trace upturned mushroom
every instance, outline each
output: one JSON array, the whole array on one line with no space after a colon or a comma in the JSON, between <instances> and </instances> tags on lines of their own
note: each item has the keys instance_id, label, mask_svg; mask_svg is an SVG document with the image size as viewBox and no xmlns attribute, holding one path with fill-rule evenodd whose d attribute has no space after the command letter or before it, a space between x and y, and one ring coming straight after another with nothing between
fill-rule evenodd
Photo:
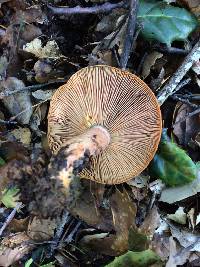
<instances>
[{"instance_id":1,"label":"upturned mushroom","mask_svg":"<svg viewBox=\"0 0 200 267\"><path fill-rule=\"evenodd\" d=\"M82 69L73 75L71 77L66 84L60 87L54 94L50 104L48 119L48 139L50 148L55 156L62 149L66 150L66 162L65 171L71 169L86 156L90 158L89 166L80 171L80 177L90 179L99 183L110 184L117 184L127 181L141 173L148 165L154 156L158 146L161 134L162 126L161 114L158 102L155 96L149 87L139 78L133 74L110 66L90 66Z\"/></svg>"}]
</instances>

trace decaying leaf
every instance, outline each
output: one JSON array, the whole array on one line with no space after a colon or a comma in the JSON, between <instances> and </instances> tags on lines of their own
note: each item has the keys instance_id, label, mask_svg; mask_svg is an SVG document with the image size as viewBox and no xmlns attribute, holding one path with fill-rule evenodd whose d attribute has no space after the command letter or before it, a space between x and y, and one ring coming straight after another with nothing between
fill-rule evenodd
<instances>
[{"instance_id":1,"label":"decaying leaf","mask_svg":"<svg viewBox=\"0 0 200 267\"><path fill-rule=\"evenodd\" d=\"M19 93L11 95L7 97L4 97L2 101L6 107L13 116L16 116L16 118L20 123L24 124L28 124L31 116L32 114L32 105L30 97L30 94L27 92L22 92L24 93ZM11 92L16 90L20 90L20 89L25 87L24 83L20 80L14 77L10 77L3 81L2 81L0 85L0 89L1 93L4 93L4 91Z\"/></svg>"},{"instance_id":2,"label":"decaying leaf","mask_svg":"<svg viewBox=\"0 0 200 267\"><path fill-rule=\"evenodd\" d=\"M188 151L188 147L192 148L192 144L196 145L194 144L196 137L200 131L199 114L193 115L195 116L188 117L187 114L193 111L193 108L187 104L178 102L176 106L174 114L173 129L173 133L177 138L180 145L185 147ZM195 152L193 151L192 155L195 155Z\"/></svg>"},{"instance_id":3,"label":"decaying leaf","mask_svg":"<svg viewBox=\"0 0 200 267\"><path fill-rule=\"evenodd\" d=\"M153 67L157 59L161 58L163 55L163 54L156 51L154 51L148 55L147 56L145 59L144 64L143 62L142 76L144 80L150 73L151 68Z\"/></svg>"},{"instance_id":4,"label":"decaying leaf","mask_svg":"<svg viewBox=\"0 0 200 267\"><path fill-rule=\"evenodd\" d=\"M56 227L59 223L60 222L56 222L55 219L40 219L36 217L35 217L29 222L28 229L28 236L32 239L36 241L44 241L49 240L52 238L53 238Z\"/></svg>"},{"instance_id":5,"label":"decaying leaf","mask_svg":"<svg viewBox=\"0 0 200 267\"><path fill-rule=\"evenodd\" d=\"M29 146L31 142L31 133L29 128L25 128L19 127L18 128L13 130L8 133L6 137L8 141L13 142L19 142L26 146Z\"/></svg>"},{"instance_id":6,"label":"decaying leaf","mask_svg":"<svg viewBox=\"0 0 200 267\"><path fill-rule=\"evenodd\" d=\"M169 214L168 213L167 218L172 220L173 221L177 222L177 223L185 225L186 224L187 216L185 212L184 211L183 207L179 207L175 213L176 214Z\"/></svg>"},{"instance_id":7,"label":"decaying leaf","mask_svg":"<svg viewBox=\"0 0 200 267\"><path fill-rule=\"evenodd\" d=\"M41 58L54 58L54 59L58 58L63 57L56 42L57 41L51 40L53 41L48 41L46 45L44 46L42 46L42 41L39 39L37 38L35 39L29 43L26 44L23 48L24 51L34 54L36 57Z\"/></svg>"},{"instance_id":8,"label":"decaying leaf","mask_svg":"<svg viewBox=\"0 0 200 267\"><path fill-rule=\"evenodd\" d=\"M91 247L96 250L100 251L105 254L110 255L119 255L128 249L128 241L129 231L132 226L133 228L135 224L134 222L134 218L136 215L136 207L129 197L128 193L124 190L121 192L117 190L115 194L111 197L110 202L112 215L110 223L111 223L114 230L115 230L116 234L112 234L104 233L103 232L104 236L96 236L90 239L86 235L81 241L82 245L87 245L87 247ZM103 217L103 221L107 218Z\"/></svg>"},{"instance_id":9,"label":"decaying leaf","mask_svg":"<svg viewBox=\"0 0 200 267\"><path fill-rule=\"evenodd\" d=\"M0 266L4 267L8 267L18 261L31 251L35 246L29 242L32 240L24 233L22 232L23 233L19 233L13 234L3 239L2 243L1 241L0 256Z\"/></svg>"},{"instance_id":10,"label":"decaying leaf","mask_svg":"<svg viewBox=\"0 0 200 267\"><path fill-rule=\"evenodd\" d=\"M163 202L166 202L170 204L180 201L189 197L195 195L199 192L200 192L200 173L198 170L198 174L196 179L192 182L186 185L182 186L178 186L174 188L167 188L163 190L161 196L159 200Z\"/></svg>"}]
</instances>

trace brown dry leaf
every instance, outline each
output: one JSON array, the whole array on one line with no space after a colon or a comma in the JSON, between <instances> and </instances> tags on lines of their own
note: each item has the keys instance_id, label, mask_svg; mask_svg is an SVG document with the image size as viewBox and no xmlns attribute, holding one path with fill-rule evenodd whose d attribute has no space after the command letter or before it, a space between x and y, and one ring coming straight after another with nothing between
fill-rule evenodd
<instances>
[{"instance_id":1,"label":"brown dry leaf","mask_svg":"<svg viewBox=\"0 0 200 267\"><path fill-rule=\"evenodd\" d=\"M159 59L163 57L163 54L156 51L155 51L151 52L151 53L147 55L143 64L142 75L143 79L145 79L150 73L151 69L154 65L155 64L157 59Z\"/></svg>"},{"instance_id":2,"label":"brown dry leaf","mask_svg":"<svg viewBox=\"0 0 200 267\"><path fill-rule=\"evenodd\" d=\"M193 111L192 107L189 106L189 105L178 102L175 109L174 116L173 134L178 138L178 142L179 144L189 150L188 145L191 148L190 142L194 143L193 141L200 131L200 115L198 114L195 115L187 118L187 114ZM195 154L195 151L193 151L192 156L196 155Z\"/></svg>"},{"instance_id":3,"label":"brown dry leaf","mask_svg":"<svg viewBox=\"0 0 200 267\"><path fill-rule=\"evenodd\" d=\"M109 33L115 30L116 27L121 19L121 18L119 17L124 16L124 10L122 9L115 9L108 15L103 17L101 21L97 24L96 29L97 32L100 32L108 34Z\"/></svg>"},{"instance_id":4,"label":"brown dry leaf","mask_svg":"<svg viewBox=\"0 0 200 267\"><path fill-rule=\"evenodd\" d=\"M47 103L42 103L41 105L37 106L35 110L34 111L29 124L30 124L30 128L38 135L36 136L42 136L43 132L39 129L39 127L41 123L46 117L48 106L47 108ZM43 95L43 96L45 95L45 91ZM38 94L37 94L38 96L40 95ZM36 92L35 93L36 95Z\"/></svg>"},{"instance_id":5,"label":"brown dry leaf","mask_svg":"<svg viewBox=\"0 0 200 267\"><path fill-rule=\"evenodd\" d=\"M131 227L135 227L134 219L136 215L137 208L130 198L125 188L122 193L118 190L112 195L110 199L110 203L112 214L112 220L113 228L116 232L116 234L102 233L98 235L92 236L85 236L80 242L85 245L102 253L108 255L119 255L124 252L128 250L128 241L129 231Z\"/></svg>"},{"instance_id":6,"label":"brown dry leaf","mask_svg":"<svg viewBox=\"0 0 200 267\"><path fill-rule=\"evenodd\" d=\"M159 215L157 207L154 204L154 207L150 210L143 223L139 228L139 231L144 234L148 236L151 240L154 234L156 229L159 227L160 223L160 215Z\"/></svg>"},{"instance_id":7,"label":"brown dry leaf","mask_svg":"<svg viewBox=\"0 0 200 267\"><path fill-rule=\"evenodd\" d=\"M192 69L197 75L200 75L200 60L197 61L193 64Z\"/></svg>"},{"instance_id":8,"label":"brown dry leaf","mask_svg":"<svg viewBox=\"0 0 200 267\"><path fill-rule=\"evenodd\" d=\"M1 241L0 256L0 266L5 267L7 267L17 262L18 261L31 251L34 247L34 245L29 243L31 240L26 234L22 232L19 233L13 234L3 239L2 243Z\"/></svg>"},{"instance_id":9,"label":"brown dry leaf","mask_svg":"<svg viewBox=\"0 0 200 267\"><path fill-rule=\"evenodd\" d=\"M28 236L32 239L36 241L45 241L50 239L53 238L54 234L54 230L56 229L57 224L55 219L39 219L38 217L34 217L29 223L28 228Z\"/></svg>"},{"instance_id":10,"label":"brown dry leaf","mask_svg":"<svg viewBox=\"0 0 200 267\"><path fill-rule=\"evenodd\" d=\"M49 59L39 59L35 64L33 70L34 68L35 74L35 80L40 83L45 83L50 79L53 68L52 63Z\"/></svg>"},{"instance_id":11,"label":"brown dry leaf","mask_svg":"<svg viewBox=\"0 0 200 267\"><path fill-rule=\"evenodd\" d=\"M31 218L27 217L23 219L17 219L13 218L11 222L9 224L7 228L11 231L14 232L26 232L27 230L28 224L30 219Z\"/></svg>"},{"instance_id":12,"label":"brown dry leaf","mask_svg":"<svg viewBox=\"0 0 200 267\"><path fill-rule=\"evenodd\" d=\"M17 142L21 143L26 146L29 146L31 142L31 133L29 128L25 128L19 127L18 128L11 131L7 134L7 137L6 135L8 141L13 142Z\"/></svg>"},{"instance_id":13,"label":"brown dry leaf","mask_svg":"<svg viewBox=\"0 0 200 267\"><path fill-rule=\"evenodd\" d=\"M27 9L22 9L18 8L17 7L16 12L12 19L15 23L19 23L24 22L28 24L33 23L33 22L36 23L43 24L47 18L46 17L44 12L42 12L41 7L40 5L32 5L32 6L25 8Z\"/></svg>"},{"instance_id":14,"label":"brown dry leaf","mask_svg":"<svg viewBox=\"0 0 200 267\"><path fill-rule=\"evenodd\" d=\"M200 18L200 4L199 0L178 0L179 3L183 5L186 5L193 14Z\"/></svg>"},{"instance_id":15,"label":"brown dry leaf","mask_svg":"<svg viewBox=\"0 0 200 267\"><path fill-rule=\"evenodd\" d=\"M22 92L24 93L19 93L11 95L7 97L4 97L2 101L6 107L13 116L16 116L16 118L20 123L24 124L28 124L31 116L32 114L32 105L29 92ZM9 92L15 91L25 87L24 82L14 77L10 77L0 83L0 90L3 95L5 90Z\"/></svg>"}]
</instances>

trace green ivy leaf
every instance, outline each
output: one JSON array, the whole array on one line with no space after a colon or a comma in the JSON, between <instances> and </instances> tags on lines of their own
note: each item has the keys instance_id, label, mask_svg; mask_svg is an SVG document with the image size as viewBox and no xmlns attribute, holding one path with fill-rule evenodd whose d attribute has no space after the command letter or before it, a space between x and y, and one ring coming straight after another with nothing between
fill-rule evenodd
<instances>
[{"instance_id":1,"label":"green ivy leaf","mask_svg":"<svg viewBox=\"0 0 200 267\"><path fill-rule=\"evenodd\" d=\"M3 190L2 193L1 202L8 208L15 208L17 204L18 202L19 204L19 197L20 197L18 193L19 193L20 190L18 188L14 187L11 187L13 188Z\"/></svg>"},{"instance_id":2,"label":"green ivy leaf","mask_svg":"<svg viewBox=\"0 0 200 267\"><path fill-rule=\"evenodd\" d=\"M150 165L150 175L155 178L159 178L169 186L183 185L192 181L197 177L197 168L195 164L192 160L186 153L184 150L179 147L168 138L165 131L163 132L159 148L155 156Z\"/></svg>"},{"instance_id":3,"label":"green ivy leaf","mask_svg":"<svg viewBox=\"0 0 200 267\"><path fill-rule=\"evenodd\" d=\"M6 164L6 163L3 158L0 157L0 167Z\"/></svg>"},{"instance_id":4,"label":"green ivy leaf","mask_svg":"<svg viewBox=\"0 0 200 267\"><path fill-rule=\"evenodd\" d=\"M145 267L150 266L155 263L160 262L160 257L155 254L156 253L149 249L147 250L146 250L139 252L128 251L128 252L120 256L115 258L114 261L113 261L104 267Z\"/></svg>"},{"instance_id":5,"label":"green ivy leaf","mask_svg":"<svg viewBox=\"0 0 200 267\"><path fill-rule=\"evenodd\" d=\"M160 1L147 1L141 0L140 3L137 17L142 26L143 26L142 33L144 37L150 40L157 40L170 46L173 41L178 40L185 40L192 31L197 27L198 23L196 18L189 12L186 9L172 6Z\"/></svg>"}]
</instances>

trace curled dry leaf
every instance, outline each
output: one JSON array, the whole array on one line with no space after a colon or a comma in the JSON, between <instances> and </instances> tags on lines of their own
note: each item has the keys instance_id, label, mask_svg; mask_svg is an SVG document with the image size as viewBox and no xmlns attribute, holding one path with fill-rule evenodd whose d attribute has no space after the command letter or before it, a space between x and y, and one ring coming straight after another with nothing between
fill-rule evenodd
<instances>
[{"instance_id":1,"label":"curled dry leaf","mask_svg":"<svg viewBox=\"0 0 200 267\"><path fill-rule=\"evenodd\" d=\"M31 95L27 92L22 92L24 93L19 93L11 95L7 97L4 97L2 101L6 107L12 115L12 116L16 116L16 120L23 124L28 124L31 116L32 114L32 106L30 96ZM20 90L20 89L25 87L24 82L14 77L10 77L0 83L0 90L3 95L4 91L11 92L16 90Z\"/></svg>"},{"instance_id":2,"label":"curled dry leaf","mask_svg":"<svg viewBox=\"0 0 200 267\"><path fill-rule=\"evenodd\" d=\"M29 222L28 229L28 236L32 239L36 241L45 241L50 239L53 238L54 234L54 230L56 229L57 224L55 219L40 219L36 217L35 217Z\"/></svg>"},{"instance_id":3,"label":"curled dry leaf","mask_svg":"<svg viewBox=\"0 0 200 267\"><path fill-rule=\"evenodd\" d=\"M89 247L102 253L108 255L119 255L124 252L128 249L128 241L129 231L131 227L135 227L134 219L136 215L136 210L137 212L136 206L129 197L128 193L124 189L122 193L117 189L116 193L111 196L110 200L110 204L112 215L110 223L112 224L113 229L117 233L113 234L103 233L104 234L99 236L97 235L92 238L87 237L87 236L80 240L83 245ZM105 220L105 216L103 216L103 220Z\"/></svg>"},{"instance_id":4,"label":"curled dry leaf","mask_svg":"<svg viewBox=\"0 0 200 267\"><path fill-rule=\"evenodd\" d=\"M167 218L180 224L184 225L186 224L187 216L185 212L184 211L183 207L179 207L175 213L176 214L169 214L168 213Z\"/></svg>"},{"instance_id":5,"label":"curled dry leaf","mask_svg":"<svg viewBox=\"0 0 200 267\"><path fill-rule=\"evenodd\" d=\"M8 133L6 137L7 137L8 141L12 142L16 142L16 141L21 143L26 146L29 146L31 142L31 133L29 128L25 128L19 127L18 128L13 130Z\"/></svg>"},{"instance_id":6,"label":"curled dry leaf","mask_svg":"<svg viewBox=\"0 0 200 267\"><path fill-rule=\"evenodd\" d=\"M15 233L17 234L13 234L3 239L2 243L1 241L0 258L0 266L5 267L7 267L17 262L18 261L31 251L34 247L34 245L32 244L30 244L31 239L24 233Z\"/></svg>"},{"instance_id":7,"label":"curled dry leaf","mask_svg":"<svg viewBox=\"0 0 200 267\"><path fill-rule=\"evenodd\" d=\"M200 131L200 118L199 114L189 117L187 117L187 114L193 111L193 108L189 105L178 102L175 109L174 116L173 134L178 138L178 143L187 149L189 145L191 149L190 143L196 138L196 137ZM194 157L195 153L193 150L192 157L193 155Z\"/></svg>"},{"instance_id":8,"label":"curled dry leaf","mask_svg":"<svg viewBox=\"0 0 200 267\"><path fill-rule=\"evenodd\" d=\"M29 43L26 44L23 48L24 51L34 54L36 57L41 58L58 58L63 57L56 42L57 41L51 40L53 41L48 41L46 45L42 47L42 41L39 39L37 38L35 39Z\"/></svg>"},{"instance_id":9,"label":"curled dry leaf","mask_svg":"<svg viewBox=\"0 0 200 267\"><path fill-rule=\"evenodd\" d=\"M148 55L147 56L145 59L144 64L143 62L142 76L144 80L150 73L151 69L154 65L157 59L162 58L163 54L156 51L154 51Z\"/></svg>"}]
</instances>

